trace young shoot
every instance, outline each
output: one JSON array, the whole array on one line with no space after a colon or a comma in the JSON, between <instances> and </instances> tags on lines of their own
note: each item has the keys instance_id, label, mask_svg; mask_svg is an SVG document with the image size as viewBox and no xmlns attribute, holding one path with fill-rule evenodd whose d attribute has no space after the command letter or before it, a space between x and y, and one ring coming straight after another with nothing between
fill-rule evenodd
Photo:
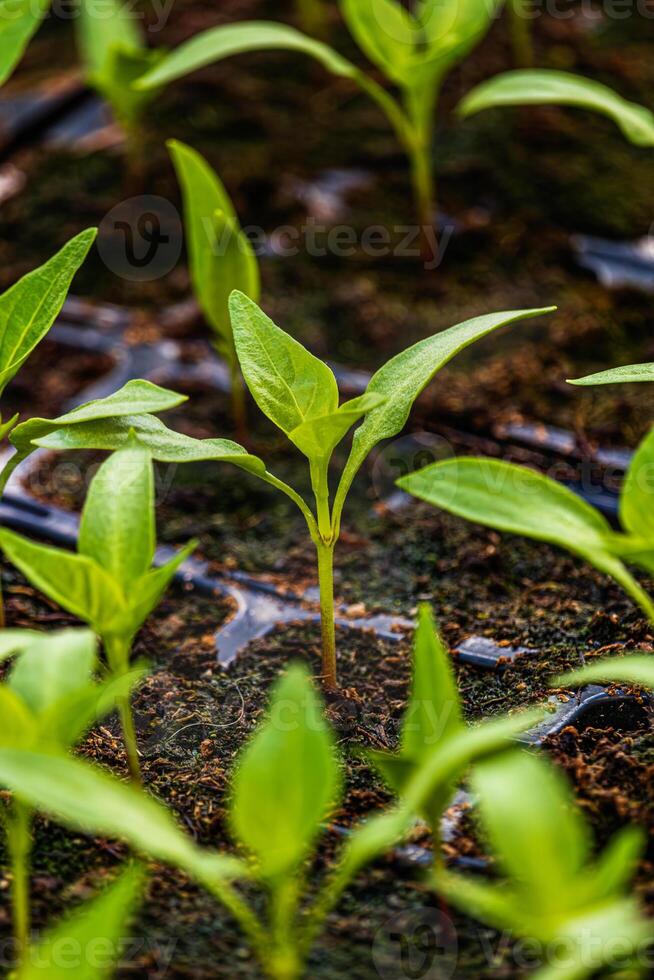
<instances>
[{"instance_id":1,"label":"young shoot","mask_svg":"<svg viewBox=\"0 0 654 980\"><path fill-rule=\"evenodd\" d=\"M156 67L165 54L161 49L149 49L146 45L138 14L132 5L116 0L82 0L76 20L77 42L87 81L110 105L114 116L125 132L129 175L135 181L143 178L146 161L143 134L145 112L158 91L137 91L132 84L146 72Z\"/></svg>"},{"instance_id":2,"label":"young shoot","mask_svg":"<svg viewBox=\"0 0 654 980\"><path fill-rule=\"evenodd\" d=\"M433 228L436 212L436 195L433 153L435 115L444 78L484 38L503 0L416 0L409 10L396 0L340 0L340 8L354 39L373 64L399 92L394 96L373 78L329 46L286 25L265 21L254 21L216 27L195 36L165 57L136 83L137 91L150 91L214 62L244 52L281 49L296 51L317 59L327 70L356 84L381 108L394 128L410 162L416 213L423 237L423 250L426 257L433 258Z\"/></svg>"},{"instance_id":3,"label":"young shoot","mask_svg":"<svg viewBox=\"0 0 654 980\"><path fill-rule=\"evenodd\" d=\"M464 118L487 109L510 106L555 105L571 106L596 112L609 118L617 125L627 140L637 146L654 148L654 114L643 106L627 101L610 88L598 82L570 73L551 70L519 70L498 75L483 83L468 93L459 105L459 112Z\"/></svg>"},{"instance_id":4,"label":"young shoot","mask_svg":"<svg viewBox=\"0 0 654 980\"><path fill-rule=\"evenodd\" d=\"M9 530L0 529L0 548L33 585L62 607L88 624L103 642L110 676L117 682L130 675L130 654L135 635L158 603L179 567L196 545L191 543L163 565L152 569L156 543L152 454L134 440L104 462L91 483L81 520L77 554L36 543ZM136 782L141 778L135 731L129 695L127 690L118 701L124 743L131 776Z\"/></svg>"},{"instance_id":5,"label":"young shoot","mask_svg":"<svg viewBox=\"0 0 654 980\"><path fill-rule=\"evenodd\" d=\"M128 924L142 896L145 880L144 871L138 866L132 866L123 871L118 878L93 898L84 902L44 935L31 951L29 956L15 976L15 980L70 980L73 969L77 980L107 980L114 976L129 941ZM72 957L62 956L62 950L71 951Z\"/></svg>"},{"instance_id":6,"label":"young shoot","mask_svg":"<svg viewBox=\"0 0 654 980\"><path fill-rule=\"evenodd\" d=\"M45 635L27 630L0 630L0 661L16 658L6 681L0 685L0 747L63 754L76 745L95 721L109 713L120 699L127 695L140 676L138 670L117 680L110 678L97 682L93 679L98 667L97 644L92 632L84 630L65 630ZM4 828L12 873L11 893L15 941L19 959L25 960L31 931L30 866L34 809L17 794L7 805L0 808L0 823Z\"/></svg>"},{"instance_id":7,"label":"young shoot","mask_svg":"<svg viewBox=\"0 0 654 980\"><path fill-rule=\"evenodd\" d=\"M473 728L466 726L463 715L463 708L449 654L442 641L428 606L422 606L413 649L413 664L410 700L404 717L399 751L395 753L376 751L367 754L393 791L401 797L414 774L435 751L455 758L462 748L471 764L505 747L507 739L507 718L488 721ZM450 783L441 783L427 800L420 814L427 822L431 830L435 873L440 873L444 868L441 827L444 815L453 798L457 781L462 776L459 770ZM516 734L537 724L542 716L536 711L509 719L508 724Z\"/></svg>"},{"instance_id":8,"label":"young shoot","mask_svg":"<svg viewBox=\"0 0 654 980\"><path fill-rule=\"evenodd\" d=\"M31 39L38 29L50 5L49 0L18 0L0 0L0 86L5 83L22 58Z\"/></svg>"},{"instance_id":9,"label":"young shoot","mask_svg":"<svg viewBox=\"0 0 654 980\"><path fill-rule=\"evenodd\" d=\"M654 466L654 429L635 452L621 491L619 509L622 532L615 532L607 521L596 509L565 486L528 468L484 458L459 458L437 463L400 479L397 485L418 498L475 523L552 544L579 556L601 572L612 577L641 608L650 621L654 623L654 604L652 599L627 569L625 561L651 574L654 570L654 486L651 479Z\"/></svg>"},{"instance_id":10,"label":"young shoot","mask_svg":"<svg viewBox=\"0 0 654 980\"><path fill-rule=\"evenodd\" d=\"M538 948L545 962L532 974L533 980L587 980L620 963L623 969L631 964L641 976L638 966L652 931L631 891L631 882L644 847L644 833L632 826L616 834L602 853L595 857L590 831L563 775L544 759L522 752L511 752L478 765L472 784L479 799L481 822L505 882L488 882L448 871L434 879L434 885L444 898L470 916L497 929L531 941L530 949Z\"/></svg>"},{"instance_id":11,"label":"young shoot","mask_svg":"<svg viewBox=\"0 0 654 980\"><path fill-rule=\"evenodd\" d=\"M314 505L266 469L265 463L236 446L242 457L234 455L230 460L286 494L297 505L305 519L317 554L322 629L323 679L327 688L337 688L333 570L334 550L340 535L343 507L355 477L372 450L383 440L396 436L405 426L415 400L439 370L464 348L503 325L545 313L551 309L496 313L467 321L420 342L387 362L372 378L364 395L340 405L337 382L331 369L279 328L249 297L235 291L230 300L231 321L235 347L245 382L256 404L308 460ZM334 451L358 422L351 450L332 501L328 468Z\"/></svg>"},{"instance_id":12,"label":"young shoot","mask_svg":"<svg viewBox=\"0 0 654 980\"><path fill-rule=\"evenodd\" d=\"M247 413L244 386L235 349L229 312L229 297L232 291L239 290L256 302L260 299L260 279L258 262L248 238L244 235L230 197L216 173L199 153L179 141L170 140L168 146L183 193L186 237L191 277L195 294L206 319L214 334L216 349L227 363L230 374L233 421L238 439L247 443Z\"/></svg>"},{"instance_id":13,"label":"young shoot","mask_svg":"<svg viewBox=\"0 0 654 980\"><path fill-rule=\"evenodd\" d=\"M591 684L620 684L654 689L654 660L649 652L648 654L635 654L622 657L603 659L590 663L581 669L562 675L551 683L554 688L575 688Z\"/></svg>"},{"instance_id":14,"label":"young shoot","mask_svg":"<svg viewBox=\"0 0 654 980\"><path fill-rule=\"evenodd\" d=\"M291 667L274 688L268 718L262 722L238 760L228 815L234 836L246 856L241 860L199 848L174 826L164 807L131 786L126 786L81 759L50 759L35 753L0 750L0 782L74 829L105 836L120 836L129 842L138 852L181 868L213 894L239 923L265 974L274 980L296 980L305 974L306 960L329 915L359 871L405 838L417 814L444 788L453 785L479 754L479 739L468 729L446 746L435 746L405 783L402 803L371 816L353 829L317 891L306 881L326 819L341 799L341 776L333 737L324 718L323 706L303 666ZM496 749L506 748L524 726L524 716L496 721ZM261 891L267 900L252 906L234 885L240 882Z\"/></svg>"}]
</instances>

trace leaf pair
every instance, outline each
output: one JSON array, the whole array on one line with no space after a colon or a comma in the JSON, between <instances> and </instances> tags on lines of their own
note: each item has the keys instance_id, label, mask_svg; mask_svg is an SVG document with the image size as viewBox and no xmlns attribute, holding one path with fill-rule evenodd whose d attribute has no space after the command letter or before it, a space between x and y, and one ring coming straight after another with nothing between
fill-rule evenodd
<instances>
[{"instance_id":1,"label":"leaf pair","mask_svg":"<svg viewBox=\"0 0 654 980\"><path fill-rule=\"evenodd\" d=\"M654 606L650 598L626 568L624 561L628 561L651 573L654 569L654 487L651 482L654 469L654 429L643 441L634 456L622 489L619 507L623 533L614 533L608 522L600 513L569 489L549 478L526 468L490 459L466 458L447 460L402 478L397 482L400 487L417 497L472 522L553 544L581 557L600 571L612 577L641 607L649 618L654 622Z\"/></svg>"},{"instance_id":2,"label":"leaf pair","mask_svg":"<svg viewBox=\"0 0 654 980\"><path fill-rule=\"evenodd\" d=\"M193 542L165 565L156 569L151 568L155 550L154 489L152 458L149 451L134 441L113 454L99 469L90 487L82 516L77 554L39 544L6 529L0 530L0 544L5 554L35 586L68 611L88 623L97 634L104 638L115 636L131 638L156 606L178 568L195 546Z\"/></svg>"},{"instance_id":3,"label":"leaf pair","mask_svg":"<svg viewBox=\"0 0 654 980\"><path fill-rule=\"evenodd\" d=\"M447 872L434 880L434 885L449 901L474 917L499 928L542 943L544 954L555 947L563 953L534 976L549 980L583 980L627 953L635 958L650 936L651 930L641 915L635 900L626 895L644 844L644 834L632 827L617 834L602 854L593 861L589 830L563 776L549 764L532 754L515 752L484 762L475 769L472 786L478 796L482 824L499 865L509 881L502 887Z\"/></svg>"},{"instance_id":4,"label":"leaf pair","mask_svg":"<svg viewBox=\"0 0 654 980\"><path fill-rule=\"evenodd\" d=\"M164 55L163 51L146 48L135 9L117 0L81 0L77 26L78 45L84 62L88 82L109 102L116 117L128 126L137 123L147 105L156 94L136 90L132 84L146 72L156 67Z\"/></svg>"},{"instance_id":5,"label":"leaf pair","mask_svg":"<svg viewBox=\"0 0 654 980\"><path fill-rule=\"evenodd\" d=\"M392 790L402 797L416 774L427 760L440 757L456 761L450 781L439 784L436 795L426 799L421 815L432 825L435 851L440 847L440 821L464 770L471 764L506 747L507 740L536 725L541 715L533 711L470 728L464 722L462 705L448 651L444 646L428 607L422 606L414 642L411 694L403 722L400 749L396 754L375 751L368 754Z\"/></svg>"},{"instance_id":6,"label":"leaf pair","mask_svg":"<svg viewBox=\"0 0 654 980\"><path fill-rule=\"evenodd\" d=\"M610 88L594 81L569 73L550 70L528 70L504 73L493 78L470 91L458 107L461 114L466 117L486 109L508 106L543 105L551 104L571 106L591 110L606 116L618 126L627 140L638 146L654 148L654 114L646 108L623 99Z\"/></svg>"},{"instance_id":7,"label":"leaf pair","mask_svg":"<svg viewBox=\"0 0 654 980\"><path fill-rule=\"evenodd\" d=\"M0 685L0 745L5 747L28 748L50 752L65 750L75 745L94 722L113 709L117 697L127 695L140 675L136 670L119 681L95 682L94 677L98 664L96 639L91 631L69 629L45 635L26 630L5 630L0 632L0 660L16 658L6 681Z\"/></svg>"}]
</instances>

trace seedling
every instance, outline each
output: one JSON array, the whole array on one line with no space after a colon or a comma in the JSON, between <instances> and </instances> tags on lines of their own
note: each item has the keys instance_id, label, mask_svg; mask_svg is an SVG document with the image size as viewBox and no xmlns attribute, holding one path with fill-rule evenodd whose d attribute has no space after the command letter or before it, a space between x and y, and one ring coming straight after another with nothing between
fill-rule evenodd
<instances>
[{"instance_id":1,"label":"seedling","mask_svg":"<svg viewBox=\"0 0 654 980\"><path fill-rule=\"evenodd\" d=\"M403 723L399 752L394 754L378 751L370 752L369 757L394 792L402 796L412 777L434 752L455 755L462 738L476 739L465 743L472 763L503 748L506 742L505 719L487 722L472 729L464 721L463 708L449 654L444 646L428 606L422 606L413 649L413 665L411 695ZM426 800L421 814L430 826L432 836L435 873L440 873L444 868L441 827L444 814L453 797L456 786L456 777L450 784L439 784L436 792ZM522 731L538 723L538 713L530 712L522 716Z\"/></svg>"},{"instance_id":2,"label":"seedling","mask_svg":"<svg viewBox=\"0 0 654 980\"><path fill-rule=\"evenodd\" d=\"M463 773L479 750L476 730L466 730L441 750L437 746L406 782L402 804L374 815L353 830L317 894L305 879L325 820L340 798L341 779L332 736L324 719L323 708L304 667L291 667L275 688L268 718L261 724L241 756L234 780L229 815L233 833L248 859L236 859L201 849L175 828L164 808L132 787L125 786L80 759L57 759L48 767L48 758L35 753L0 751L0 782L41 806L69 826L86 832L123 837L142 853L182 868L207 888L238 920L265 973L275 980L295 980L303 975L306 959L328 916L358 872L401 840L409 830L416 812L421 812L428 800ZM233 885L237 880L259 887L268 899L261 918ZM495 722L497 748L503 740L504 748L523 728L525 715Z\"/></svg>"},{"instance_id":3,"label":"seedling","mask_svg":"<svg viewBox=\"0 0 654 980\"><path fill-rule=\"evenodd\" d=\"M125 948L127 924L142 895L145 875L140 867L136 866L125 869L117 879L97 896L81 905L43 936L17 974L15 980L69 980L74 969L77 980L107 980L114 975ZM62 956L62 950L66 950L66 955Z\"/></svg>"},{"instance_id":4,"label":"seedling","mask_svg":"<svg viewBox=\"0 0 654 980\"><path fill-rule=\"evenodd\" d=\"M25 630L0 631L0 660L16 658L6 683L0 684L0 746L62 754L75 746L93 723L113 709L117 701L129 695L129 691L140 675L138 671L98 683L92 680L98 666L96 639L89 630L67 630L47 635ZM8 807L0 808L0 820L5 830L12 871L12 901L15 937L19 955L24 958L28 948L30 932L30 860L34 809L17 794Z\"/></svg>"},{"instance_id":5,"label":"seedling","mask_svg":"<svg viewBox=\"0 0 654 980\"><path fill-rule=\"evenodd\" d=\"M135 440L114 453L99 469L91 484L82 515L77 554L36 543L6 529L0 530L0 546L5 554L40 591L88 624L102 640L111 676L117 681L129 675L131 650L135 635L159 602L179 567L195 547L193 541L165 564L152 569L156 543L152 454ZM128 694L118 701L125 748L132 778L140 780L140 770L133 718Z\"/></svg>"},{"instance_id":6,"label":"seedling","mask_svg":"<svg viewBox=\"0 0 654 980\"><path fill-rule=\"evenodd\" d=\"M38 0L34 2L27 0L0 0L0 86L5 83L21 59L29 42L39 27L45 14L49 7L49 0Z\"/></svg>"},{"instance_id":7,"label":"seedling","mask_svg":"<svg viewBox=\"0 0 654 980\"><path fill-rule=\"evenodd\" d=\"M185 228L191 276L195 294L207 321L214 333L216 349L228 364L231 384L232 413L238 439L247 442L247 416L244 387L234 344L229 312L229 296L236 288L258 303L260 296L260 279L258 263L250 242L241 229L238 217L228 194L218 176L203 157L193 149L173 139L168 145L184 196Z\"/></svg>"},{"instance_id":8,"label":"seedling","mask_svg":"<svg viewBox=\"0 0 654 980\"><path fill-rule=\"evenodd\" d=\"M654 489L652 482L654 459L654 429L635 452L621 491L619 510L622 532L614 532L606 520L597 510L566 487L530 469L490 459L462 458L437 463L400 479L398 485L418 498L475 523L556 545L581 557L600 571L612 577L641 608L650 621L654 623L654 602L631 574L623 562L627 561L651 573L654 569Z\"/></svg>"},{"instance_id":9,"label":"seedling","mask_svg":"<svg viewBox=\"0 0 654 980\"><path fill-rule=\"evenodd\" d=\"M397 435L405 425L414 401L438 371L463 348L503 325L551 311L533 310L493 314L470 320L416 344L391 360L372 377L365 394L339 406L338 385L331 369L273 323L254 302L242 293L235 292L230 299L231 320L235 347L245 382L258 406L308 460L316 513L298 492L268 471L264 463L233 443L221 443L232 448L219 457L237 464L286 494L302 512L317 553L322 629L323 679L327 688L337 688L333 572L334 549L340 534L343 507L354 478L373 448L384 440ZM334 450L355 424L361 421L332 503L329 482L329 466ZM56 448L61 443L57 439L51 445Z\"/></svg>"},{"instance_id":10,"label":"seedling","mask_svg":"<svg viewBox=\"0 0 654 980\"><path fill-rule=\"evenodd\" d=\"M485 762L478 767L472 785L478 795L482 824L502 873L508 878L504 884L486 882L447 872L433 880L441 894L467 914L498 929L506 930L531 941L531 950L542 953L547 963L533 974L533 980L584 980L621 961L622 968L631 959L637 975L640 956L651 937L651 927L628 890L644 845L644 834L633 826L618 833L599 856L594 858L590 833L564 777L548 763L533 755L515 752Z\"/></svg>"},{"instance_id":11,"label":"seedling","mask_svg":"<svg viewBox=\"0 0 654 980\"><path fill-rule=\"evenodd\" d=\"M545 105L549 104L564 105L586 109L602 114L613 120L628 141L640 147L654 147L654 114L644 107L625 100L610 88L594 81L569 73L550 70L529 70L503 73L478 86L465 96L459 107L459 112L464 118L486 109L510 106Z\"/></svg>"},{"instance_id":12,"label":"seedling","mask_svg":"<svg viewBox=\"0 0 654 980\"><path fill-rule=\"evenodd\" d=\"M341 11L356 42L371 61L400 92L399 97L393 96L374 79L327 45L288 26L273 22L255 21L213 28L196 36L165 57L136 83L138 91L150 91L209 64L239 53L270 49L289 49L314 57L329 71L354 82L372 98L387 116L410 160L416 211L423 238L423 250L430 259L434 248L431 233L436 210L433 156L434 118L444 77L468 54L487 32L502 0L419 0L410 12L396 0L340 0Z\"/></svg>"},{"instance_id":13,"label":"seedling","mask_svg":"<svg viewBox=\"0 0 654 980\"><path fill-rule=\"evenodd\" d=\"M134 90L134 81L157 65L165 55L161 49L148 49L141 28L137 21L138 15L133 7L118 0L81 0L79 15L76 19L78 46L84 66L87 82L110 104L114 117L124 129L127 140L127 153L129 173L135 179L142 177L145 164L145 151L143 140L145 110L158 93Z\"/></svg>"}]
</instances>

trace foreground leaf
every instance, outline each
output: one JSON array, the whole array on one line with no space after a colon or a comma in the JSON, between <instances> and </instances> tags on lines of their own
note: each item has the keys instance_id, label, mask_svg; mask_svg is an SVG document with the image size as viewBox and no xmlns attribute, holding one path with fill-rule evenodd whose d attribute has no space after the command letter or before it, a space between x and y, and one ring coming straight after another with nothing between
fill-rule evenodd
<instances>
[{"instance_id":1,"label":"foreground leaf","mask_svg":"<svg viewBox=\"0 0 654 980\"><path fill-rule=\"evenodd\" d=\"M552 682L552 686L559 688L575 687L587 684L613 682L654 688L654 657L650 655L632 655L618 658L606 659L587 664L584 668L561 675L556 680Z\"/></svg>"},{"instance_id":2,"label":"foreground leaf","mask_svg":"<svg viewBox=\"0 0 654 980\"><path fill-rule=\"evenodd\" d=\"M610 88L599 83L570 73L548 70L510 71L495 77L472 90L461 102L459 110L466 117L482 110L502 106L514 106L551 104L575 106L595 111L612 119L621 130L624 136L635 145L647 147L654 146L654 114L642 106L626 101Z\"/></svg>"},{"instance_id":3,"label":"foreground leaf","mask_svg":"<svg viewBox=\"0 0 654 980\"><path fill-rule=\"evenodd\" d=\"M19 695L32 712L39 715L78 690L90 681L97 662L97 639L91 631L79 629L67 629L46 634L33 641L17 660L12 668L7 682L10 689Z\"/></svg>"},{"instance_id":4,"label":"foreground leaf","mask_svg":"<svg viewBox=\"0 0 654 980\"><path fill-rule=\"evenodd\" d=\"M199 848L178 826L167 808L134 786L123 783L87 762L71 757L0 748L0 784L12 791L41 812L49 814L67 826L85 833L122 838L140 853L171 864L185 871L197 880L208 885L217 880L230 880L247 875L242 863L233 858Z\"/></svg>"},{"instance_id":5,"label":"foreground leaf","mask_svg":"<svg viewBox=\"0 0 654 980\"><path fill-rule=\"evenodd\" d=\"M339 784L339 775L332 738L323 716L323 707L304 668L296 666L288 670L273 692L269 718L259 729L242 754L233 782L232 824L239 840L256 856L262 877L271 879L290 874L306 855L335 799Z\"/></svg>"},{"instance_id":6,"label":"foreground leaf","mask_svg":"<svg viewBox=\"0 0 654 980\"><path fill-rule=\"evenodd\" d=\"M68 242L57 254L42 266L26 275L0 297L0 394L51 328L65 301L73 278L86 257L97 233L95 229L89 229Z\"/></svg>"},{"instance_id":7,"label":"foreground leaf","mask_svg":"<svg viewBox=\"0 0 654 980\"><path fill-rule=\"evenodd\" d=\"M51 980L69 980L73 976L78 980L105 980L112 975L124 952L124 941L129 920L143 891L145 876L142 868L135 866L124 871L117 880L107 887L95 898L82 904L54 928L50 930L29 950L24 963L16 976L16 980L37 980L42 977Z\"/></svg>"}]
</instances>

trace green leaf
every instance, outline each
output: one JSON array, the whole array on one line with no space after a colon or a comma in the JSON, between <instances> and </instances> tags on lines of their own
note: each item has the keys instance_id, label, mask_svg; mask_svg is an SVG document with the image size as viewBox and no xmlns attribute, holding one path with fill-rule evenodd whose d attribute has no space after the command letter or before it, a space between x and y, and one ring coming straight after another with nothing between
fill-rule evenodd
<instances>
[{"instance_id":1,"label":"green leaf","mask_svg":"<svg viewBox=\"0 0 654 980\"><path fill-rule=\"evenodd\" d=\"M88 423L103 421L108 424L104 427L110 432L110 421L124 417L161 412L178 406L188 400L187 396L162 388L147 381L133 380L126 383L121 389L109 396L86 403L53 420L34 418L16 427L11 436L11 442L22 452L43 444L41 440L51 433ZM91 446L79 448L95 448Z\"/></svg>"},{"instance_id":2,"label":"green leaf","mask_svg":"<svg viewBox=\"0 0 654 980\"><path fill-rule=\"evenodd\" d=\"M154 459L161 462L178 463L215 460L229 462L257 475L265 474L265 464L257 457L251 455L238 444L225 439L209 439L199 440L167 428L161 420L150 415L121 417L119 418L79 424L59 430L34 442L36 446L54 450L89 449L115 451L129 444L130 440L136 437L139 443L149 451Z\"/></svg>"},{"instance_id":3,"label":"green leaf","mask_svg":"<svg viewBox=\"0 0 654 980\"><path fill-rule=\"evenodd\" d=\"M336 380L330 368L307 351L303 346L274 324L252 300L237 292L229 299L235 346L244 378L253 397L264 414L285 433L290 433L307 420L335 413L338 409L339 396Z\"/></svg>"},{"instance_id":4,"label":"green leaf","mask_svg":"<svg viewBox=\"0 0 654 980\"><path fill-rule=\"evenodd\" d=\"M436 747L445 743L465 727L457 684L448 650L444 646L430 609L424 604L419 610L419 621L414 640L411 696L403 724L402 737L402 754L418 760Z\"/></svg>"},{"instance_id":5,"label":"green leaf","mask_svg":"<svg viewBox=\"0 0 654 980\"><path fill-rule=\"evenodd\" d=\"M112 578L89 558L32 542L28 539L6 529L0 529L0 546L6 556L26 577L34 586L69 612L91 625L95 632L102 634L106 623L110 622L123 607L123 599Z\"/></svg>"},{"instance_id":6,"label":"green leaf","mask_svg":"<svg viewBox=\"0 0 654 980\"><path fill-rule=\"evenodd\" d=\"M91 631L78 629L66 629L45 635L33 641L15 662L8 679L8 686L19 696L35 715L39 715L60 701L88 685L97 663L97 639Z\"/></svg>"},{"instance_id":7,"label":"green leaf","mask_svg":"<svg viewBox=\"0 0 654 980\"><path fill-rule=\"evenodd\" d=\"M440 369L466 347L502 326L524 319L535 317L551 311L556 308L543 309L491 314L467 321L420 342L393 358L374 375L367 388L367 394L379 394L384 400L383 404L371 411L354 436L353 446L337 492L334 509L339 514L355 476L372 449L383 440L396 436L404 428L414 402Z\"/></svg>"},{"instance_id":8,"label":"green leaf","mask_svg":"<svg viewBox=\"0 0 654 980\"><path fill-rule=\"evenodd\" d=\"M515 752L481 763L474 772L473 785L480 798L480 806L484 827L502 867L516 884L526 906L545 921L559 919L574 900L571 887L582 872L590 853L588 830L576 806L566 780L558 770L541 759L526 752Z\"/></svg>"},{"instance_id":9,"label":"green leaf","mask_svg":"<svg viewBox=\"0 0 654 980\"><path fill-rule=\"evenodd\" d=\"M364 416L383 402L383 398L375 394L364 394L340 406L336 411L318 418L309 419L287 434L289 439L310 461L328 461L336 447L347 434L351 427Z\"/></svg>"},{"instance_id":10,"label":"green leaf","mask_svg":"<svg viewBox=\"0 0 654 980\"><path fill-rule=\"evenodd\" d=\"M597 859L591 876L583 883L587 888L588 903L598 902L627 892L637 872L639 862L643 856L647 842L645 829L640 827L629 826L616 833Z\"/></svg>"},{"instance_id":11,"label":"green leaf","mask_svg":"<svg viewBox=\"0 0 654 980\"><path fill-rule=\"evenodd\" d=\"M473 89L461 102L459 109L462 115L467 116L486 109L501 106L542 105L547 104L568 105L595 111L612 119L627 139L636 145L646 147L654 146L654 114L642 106L626 101L611 89L599 83L570 73L548 70L511 71L499 75Z\"/></svg>"},{"instance_id":12,"label":"green leaf","mask_svg":"<svg viewBox=\"0 0 654 980\"><path fill-rule=\"evenodd\" d=\"M239 290L256 302L260 296L260 280L257 260L249 241L242 231L230 198L218 176L199 153L179 141L172 140L167 143L183 193L186 234L191 276L195 293L207 320L217 335L222 353L232 361L235 355L229 309L229 296L233 290Z\"/></svg>"},{"instance_id":13,"label":"green leaf","mask_svg":"<svg viewBox=\"0 0 654 980\"><path fill-rule=\"evenodd\" d=\"M135 84L138 89L161 86L210 64L240 53L275 49L295 51L314 57L329 71L339 76L358 80L361 74L357 68L328 46L305 35L289 26L269 21L252 21L244 23L233 24L212 28L197 35L181 45Z\"/></svg>"},{"instance_id":14,"label":"green leaf","mask_svg":"<svg viewBox=\"0 0 654 980\"><path fill-rule=\"evenodd\" d=\"M42 632L26 629L2 629L0 632L0 662L12 657L28 648L35 640L41 639L44 635Z\"/></svg>"},{"instance_id":15,"label":"green leaf","mask_svg":"<svg viewBox=\"0 0 654 980\"><path fill-rule=\"evenodd\" d=\"M158 94L158 90L139 91L133 84L146 73L156 67L165 58L165 51L158 49L148 49L141 51L126 50L122 47L116 47L109 53L103 74L89 75L88 81L110 104L115 118L124 126L131 130L138 125L147 107Z\"/></svg>"},{"instance_id":16,"label":"green leaf","mask_svg":"<svg viewBox=\"0 0 654 980\"><path fill-rule=\"evenodd\" d=\"M620 497L620 520L623 528L635 537L643 539L654 551L654 428L642 441L638 447L630 464Z\"/></svg>"},{"instance_id":17,"label":"green leaf","mask_svg":"<svg viewBox=\"0 0 654 980\"><path fill-rule=\"evenodd\" d=\"M0 746L4 748L29 748L35 743L38 733L38 721L18 693L14 692L5 684L0 684Z\"/></svg>"},{"instance_id":18,"label":"green leaf","mask_svg":"<svg viewBox=\"0 0 654 980\"><path fill-rule=\"evenodd\" d=\"M617 383L627 383L650 382L654 381L654 363L644 363L640 364L623 366L591 375L580 379L568 380L569 384L577 386L593 386Z\"/></svg>"},{"instance_id":19,"label":"green leaf","mask_svg":"<svg viewBox=\"0 0 654 980\"><path fill-rule=\"evenodd\" d=\"M0 5L0 85L4 84L22 57L30 40L40 25L46 12L50 6L49 0L1 0Z\"/></svg>"},{"instance_id":20,"label":"green leaf","mask_svg":"<svg viewBox=\"0 0 654 980\"><path fill-rule=\"evenodd\" d=\"M642 654L616 658L603 659L586 665L584 668L561 675L552 682L553 687L573 687L595 683L607 683L614 682L654 688L654 656Z\"/></svg>"},{"instance_id":21,"label":"green leaf","mask_svg":"<svg viewBox=\"0 0 654 980\"><path fill-rule=\"evenodd\" d=\"M527 468L490 459L460 458L434 464L397 481L400 487L418 498L475 523L553 544L580 556L599 570L613 577L650 615L649 600L622 563L610 549L611 527L600 513L570 490L553 480Z\"/></svg>"},{"instance_id":22,"label":"green leaf","mask_svg":"<svg viewBox=\"0 0 654 980\"><path fill-rule=\"evenodd\" d=\"M134 582L124 610L116 611L116 615L105 624L105 633L131 637L141 627L150 614L155 609L179 568L197 548L198 542L193 539L169 561L165 565L151 570Z\"/></svg>"},{"instance_id":23,"label":"green leaf","mask_svg":"<svg viewBox=\"0 0 654 980\"><path fill-rule=\"evenodd\" d=\"M437 63L441 71L462 60L490 29L502 0L419 0L417 6L416 15L422 27L427 49L422 58Z\"/></svg>"},{"instance_id":24,"label":"green leaf","mask_svg":"<svg viewBox=\"0 0 654 980\"><path fill-rule=\"evenodd\" d=\"M44 935L30 952L16 976L16 980L37 980L44 977L48 980L69 980L74 974L75 980L106 980L111 977L123 954L128 922L142 894L145 880L144 870L136 865L122 872L121 876L93 899L82 904Z\"/></svg>"},{"instance_id":25,"label":"green leaf","mask_svg":"<svg viewBox=\"0 0 654 980\"><path fill-rule=\"evenodd\" d=\"M395 0L341 0L341 11L354 38L370 60L380 68L388 78L401 84L405 82L420 36L419 26L410 14Z\"/></svg>"},{"instance_id":26,"label":"green leaf","mask_svg":"<svg viewBox=\"0 0 654 980\"><path fill-rule=\"evenodd\" d=\"M93 478L82 513L78 546L79 553L92 559L111 576L129 601L133 596L131 591L136 581L150 569L154 555L156 540L153 466L151 454L137 443L132 443L119 450L104 462Z\"/></svg>"},{"instance_id":27,"label":"green leaf","mask_svg":"<svg viewBox=\"0 0 654 980\"><path fill-rule=\"evenodd\" d=\"M23 277L0 297L0 394L25 361L51 328L62 307L74 276L82 264L97 234L96 229L89 229L68 242L57 254L42 266Z\"/></svg>"},{"instance_id":28,"label":"green leaf","mask_svg":"<svg viewBox=\"0 0 654 980\"><path fill-rule=\"evenodd\" d=\"M0 748L0 783L39 811L50 815L67 826L84 833L122 838L140 853L168 863L185 871L201 883L209 885L216 880L228 880L248 876L243 863L231 857L199 848L179 827L166 807L132 785L123 783L86 761L65 756Z\"/></svg>"},{"instance_id":29,"label":"green leaf","mask_svg":"<svg viewBox=\"0 0 654 980\"><path fill-rule=\"evenodd\" d=\"M338 792L340 782L333 741L323 716L323 707L305 670L298 665L290 668L276 687L272 699L269 717L258 730L241 757L234 779L231 819L236 836L256 856L262 877L272 879L291 874L307 854Z\"/></svg>"},{"instance_id":30,"label":"green leaf","mask_svg":"<svg viewBox=\"0 0 654 980\"><path fill-rule=\"evenodd\" d=\"M78 45L87 71L92 76L100 76L106 71L107 65L113 51L118 48L136 53L143 51L145 47L138 15L132 7L117 0L102 0L99 5L92 0L85 0L80 4L79 15L76 19Z\"/></svg>"},{"instance_id":31,"label":"green leaf","mask_svg":"<svg viewBox=\"0 0 654 980\"><path fill-rule=\"evenodd\" d=\"M434 888L449 902L466 913L471 918L491 925L500 930L514 930L518 924L520 917L517 901L512 891L494 882L490 883L481 881L446 870L440 872L431 879Z\"/></svg>"}]
</instances>

